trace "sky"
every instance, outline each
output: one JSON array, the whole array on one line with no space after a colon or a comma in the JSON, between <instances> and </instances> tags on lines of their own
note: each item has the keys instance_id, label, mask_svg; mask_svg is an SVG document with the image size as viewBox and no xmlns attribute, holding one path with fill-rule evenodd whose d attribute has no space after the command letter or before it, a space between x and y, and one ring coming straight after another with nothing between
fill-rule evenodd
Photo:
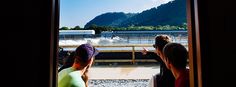
<instances>
[{"instance_id":1,"label":"sky","mask_svg":"<svg viewBox=\"0 0 236 87\"><path fill-rule=\"evenodd\" d=\"M151 8L156 7L160 5L168 2L173 0L60 0L60 27L64 27L65 26L71 28L72 28L76 26L81 26L79 27L83 28L85 24L97 16L108 12L116 12L135 13L140 13L145 10L147 10Z\"/></svg>"}]
</instances>

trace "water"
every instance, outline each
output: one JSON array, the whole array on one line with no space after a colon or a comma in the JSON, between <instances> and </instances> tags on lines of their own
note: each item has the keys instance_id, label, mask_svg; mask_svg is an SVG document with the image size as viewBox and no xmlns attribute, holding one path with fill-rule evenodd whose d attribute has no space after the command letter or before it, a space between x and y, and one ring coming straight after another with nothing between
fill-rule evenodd
<instances>
[{"instance_id":1,"label":"water","mask_svg":"<svg viewBox=\"0 0 236 87\"><path fill-rule=\"evenodd\" d=\"M104 37L88 38L75 38L71 39L59 40L59 45L79 45L85 43L90 43L94 45L118 45L125 44L123 45L132 44L154 44L154 36L153 38L147 37L136 37L128 38L124 38L117 36L114 38ZM189 41L187 41L187 36L182 36L184 37L171 37L173 38L173 42L182 43L180 44L185 44Z\"/></svg>"},{"instance_id":2,"label":"water","mask_svg":"<svg viewBox=\"0 0 236 87\"><path fill-rule=\"evenodd\" d=\"M146 35L138 34L134 35L133 33L132 35L126 34L122 34L124 35L114 36L107 36L105 37L101 35L102 36L96 37L79 37L73 38L73 37L61 39L59 41L59 46L66 45L78 45L86 43L91 43L93 45L125 45L148 44L153 45L155 41L154 42L155 36L152 34L149 35L145 34ZM179 35L169 35L172 39L173 43L174 42L180 43L186 46L187 46L188 40L186 35L181 35L181 34ZM100 50L118 50L116 49L123 50L132 50L132 48L130 47L125 47L121 48L115 47L111 47L113 48L97 48ZM65 50L73 50L76 48L65 48ZM138 47L137 47L134 49L141 50L144 48ZM152 47L149 49L154 50Z\"/></svg>"}]
</instances>

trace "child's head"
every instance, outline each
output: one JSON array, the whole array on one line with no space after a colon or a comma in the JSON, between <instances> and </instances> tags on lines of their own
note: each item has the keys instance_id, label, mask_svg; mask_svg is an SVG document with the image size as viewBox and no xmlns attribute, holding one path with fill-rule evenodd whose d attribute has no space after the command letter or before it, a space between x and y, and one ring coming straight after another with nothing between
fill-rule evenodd
<instances>
[{"instance_id":1,"label":"child's head","mask_svg":"<svg viewBox=\"0 0 236 87\"><path fill-rule=\"evenodd\" d=\"M167 43L163 49L164 59L168 65L169 64L171 63L174 67L178 69L185 68L186 68L187 64L188 52L186 48L182 45L178 43L168 43L168 45Z\"/></svg>"}]
</instances>

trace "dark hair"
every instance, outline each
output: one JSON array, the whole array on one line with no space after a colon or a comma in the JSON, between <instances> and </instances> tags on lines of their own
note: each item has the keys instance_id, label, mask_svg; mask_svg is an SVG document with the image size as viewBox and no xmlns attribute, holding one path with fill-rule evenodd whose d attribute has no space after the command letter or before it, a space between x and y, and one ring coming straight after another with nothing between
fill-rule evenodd
<instances>
[{"instance_id":1,"label":"dark hair","mask_svg":"<svg viewBox=\"0 0 236 87\"><path fill-rule=\"evenodd\" d=\"M96 50L91 44L81 44L80 46L76 48L75 52L75 56L80 56L79 57L81 59L78 59L82 61L81 62L85 63L91 60L91 58L92 58L98 54L97 48ZM77 58L79 58L77 57L75 57Z\"/></svg>"},{"instance_id":2,"label":"dark hair","mask_svg":"<svg viewBox=\"0 0 236 87\"><path fill-rule=\"evenodd\" d=\"M168 45L167 43L163 49L163 52L166 59L167 60L171 63L177 68L186 68L188 55L187 49L182 45L178 43L168 43Z\"/></svg>"},{"instance_id":3,"label":"dark hair","mask_svg":"<svg viewBox=\"0 0 236 87\"><path fill-rule=\"evenodd\" d=\"M157 35L155 38L155 45L154 43L153 47L162 51L164 47L167 43L171 42L171 38L167 35Z\"/></svg>"}]
</instances>

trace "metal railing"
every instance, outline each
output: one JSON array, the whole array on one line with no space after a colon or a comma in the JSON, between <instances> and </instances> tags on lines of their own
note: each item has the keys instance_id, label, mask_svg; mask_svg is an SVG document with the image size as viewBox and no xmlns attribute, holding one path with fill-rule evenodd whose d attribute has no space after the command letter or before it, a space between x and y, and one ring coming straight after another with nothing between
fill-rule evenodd
<instances>
[{"instance_id":1,"label":"metal railing","mask_svg":"<svg viewBox=\"0 0 236 87\"><path fill-rule=\"evenodd\" d=\"M132 52L132 56L131 61L134 65L136 61L135 58L135 52L140 52L144 49L140 49L138 50L134 48L139 47L152 47L152 45L150 44L135 44L133 45L93 45L94 47L99 48L118 48L118 47L120 48L124 47L122 48L126 47L130 47L132 49L130 50L97 50L100 52ZM67 48L75 48L79 46L80 45L61 45L58 47ZM108 61L111 62L123 62L120 60L111 60L113 61ZM106 62L106 60L102 61L96 61L95 59L95 62ZM154 52L154 50L149 50L150 52ZM154 60L149 60L152 61L156 61ZM144 60L142 61L146 61L148 60ZM187 47L187 45L184 46ZM141 61L143 60L138 60Z\"/></svg>"}]
</instances>

